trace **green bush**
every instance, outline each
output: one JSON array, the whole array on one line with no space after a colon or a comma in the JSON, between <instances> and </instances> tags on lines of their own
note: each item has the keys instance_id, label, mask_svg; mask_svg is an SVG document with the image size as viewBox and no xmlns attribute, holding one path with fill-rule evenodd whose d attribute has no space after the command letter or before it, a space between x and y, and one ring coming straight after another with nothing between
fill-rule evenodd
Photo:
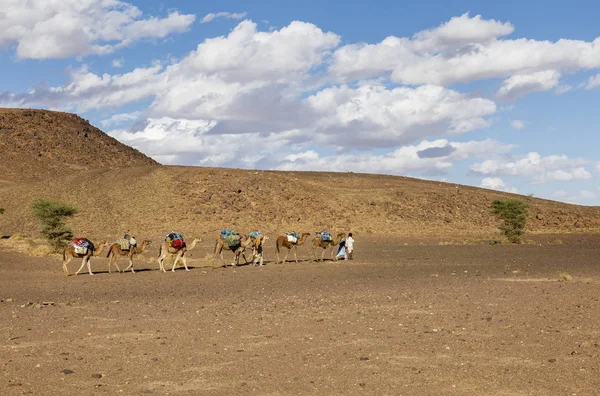
<instances>
[{"instance_id":1,"label":"green bush","mask_svg":"<svg viewBox=\"0 0 600 396\"><path fill-rule=\"evenodd\" d=\"M39 232L49 241L53 248L57 251L64 247L73 236L72 231L64 224L64 218L70 217L77 213L76 209L66 204L42 199L37 199L32 205L32 209L34 213L34 217L38 219L41 227Z\"/></svg>"},{"instance_id":2,"label":"green bush","mask_svg":"<svg viewBox=\"0 0 600 396\"><path fill-rule=\"evenodd\" d=\"M3 209L5 208L0 208L0 214L3 214L5 210Z\"/></svg>"},{"instance_id":3,"label":"green bush","mask_svg":"<svg viewBox=\"0 0 600 396\"><path fill-rule=\"evenodd\" d=\"M528 204L517 199L509 198L511 199L497 200L492 203L491 212L504 221L499 226L500 231L504 234L511 243L519 243L522 241L522 237L525 228L528 210Z\"/></svg>"}]
</instances>

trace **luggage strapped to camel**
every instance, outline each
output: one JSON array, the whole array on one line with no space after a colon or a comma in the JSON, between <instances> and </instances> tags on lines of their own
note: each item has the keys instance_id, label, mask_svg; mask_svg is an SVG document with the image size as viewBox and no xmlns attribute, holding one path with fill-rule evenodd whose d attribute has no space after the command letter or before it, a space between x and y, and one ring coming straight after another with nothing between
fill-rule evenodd
<instances>
[{"instance_id":1,"label":"luggage strapped to camel","mask_svg":"<svg viewBox=\"0 0 600 396\"><path fill-rule=\"evenodd\" d=\"M321 241L326 242L330 241L332 240L331 235L329 232L325 231L324 230L321 234Z\"/></svg>"},{"instance_id":2,"label":"luggage strapped to camel","mask_svg":"<svg viewBox=\"0 0 600 396\"><path fill-rule=\"evenodd\" d=\"M296 244L298 241L298 233L294 231L286 233L286 237L289 243Z\"/></svg>"},{"instance_id":3,"label":"luggage strapped to camel","mask_svg":"<svg viewBox=\"0 0 600 396\"><path fill-rule=\"evenodd\" d=\"M171 232L166 236L165 240L169 240L169 247L177 248L179 249L185 247L186 245L183 235L179 233L175 232Z\"/></svg>"},{"instance_id":4,"label":"luggage strapped to camel","mask_svg":"<svg viewBox=\"0 0 600 396\"><path fill-rule=\"evenodd\" d=\"M240 241L241 237L239 233L235 231L230 229L225 229L227 230L221 230L220 234L220 238L228 243L228 246L231 248L237 246L238 246L242 243Z\"/></svg>"},{"instance_id":5,"label":"luggage strapped to camel","mask_svg":"<svg viewBox=\"0 0 600 396\"><path fill-rule=\"evenodd\" d=\"M93 246L91 242L85 238L73 238L71 242L76 254L83 254L83 255L87 254L88 250L89 247L93 248Z\"/></svg>"}]
</instances>

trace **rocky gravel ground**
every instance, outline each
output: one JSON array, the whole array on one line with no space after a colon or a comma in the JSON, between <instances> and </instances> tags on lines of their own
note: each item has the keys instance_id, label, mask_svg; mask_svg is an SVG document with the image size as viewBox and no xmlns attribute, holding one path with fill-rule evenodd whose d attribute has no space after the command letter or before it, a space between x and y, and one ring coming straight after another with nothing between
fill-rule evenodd
<instances>
[{"instance_id":1,"label":"rocky gravel ground","mask_svg":"<svg viewBox=\"0 0 600 396\"><path fill-rule=\"evenodd\" d=\"M0 395L110 394L253 394L502 395L594 395L600 387L600 278L598 237L557 245L471 246L409 245L393 241L357 240L356 260L273 264L271 253L267 251L267 265L214 268L203 250L190 257L191 271L159 272L153 261L156 247L137 263L138 273L107 274L105 257L92 259L94 275L63 276L58 257L32 257L0 250ZM308 247L302 247L299 256L308 258ZM79 267L79 262L71 263L71 273Z\"/></svg>"}]
</instances>

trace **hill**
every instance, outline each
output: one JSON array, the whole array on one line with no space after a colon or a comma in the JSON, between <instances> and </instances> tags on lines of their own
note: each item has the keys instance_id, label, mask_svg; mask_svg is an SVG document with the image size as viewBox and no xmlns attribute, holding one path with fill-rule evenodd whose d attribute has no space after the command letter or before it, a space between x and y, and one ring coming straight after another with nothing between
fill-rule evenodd
<instances>
[{"instance_id":1,"label":"hill","mask_svg":"<svg viewBox=\"0 0 600 396\"><path fill-rule=\"evenodd\" d=\"M85 120L74 114L42 110L24 109L0 109L0 170L0 183L7 184L24 181L39 181L68 172L101 168L126 167L144 165L157 165L158 163L140 152L121 143L90 124Z\"/></svg>"},{"instance_id":2,"label":"hill","mask_svg":"<svg viewBox=\"0 0 600 396\"><path fill-rule=\"evenodd\" d=\"M25 110L2 110L2 133L22 137L8 141L21 162L16 169L40 171L36 177L21 178L18 173L5 172L11 161L2 158L3 178L11 183L0 184L0 205L7 210L0 218L0 233L37 234L37 225L31 214L30 203L37 198L55 199L75 206L80 212L69 222L76 234L93 238L115 238L128 230L139 237L156 239L172 230L191 235L215 235L220 229L233 228L241 232L259 229L270 234L291 230L311 232L322 229L352 231L357 235L388 236L404 238L432 238L448 241L464 238L489 238L494 236L498 222L488 211L493 200L511 196L526 200L531 207L528 224L528 233L597 232L600 228L600 208L572 205L478 188L397 176L348 173L263 171L158 165L146 156L115 141L77 116L60 113ZM57 145L38 132L47 129L62 139L74 138ZM24 120L16 127L15 119Z\"/></svg>"}]
</instances>

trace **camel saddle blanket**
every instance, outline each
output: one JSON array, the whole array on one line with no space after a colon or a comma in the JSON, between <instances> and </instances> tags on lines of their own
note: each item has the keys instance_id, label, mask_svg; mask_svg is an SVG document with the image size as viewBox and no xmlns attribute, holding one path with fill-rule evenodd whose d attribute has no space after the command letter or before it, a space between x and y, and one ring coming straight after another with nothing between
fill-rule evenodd
<instances>
[{"instance_id":1,"label":"camel saddle blanket","mask_svg":"<svg viewBox=\"0 0 600 396\"><path fill-rule=\"evenodd\" d=\"M298 239L294 234L286 234L287 239L289 243L296 244L298 240Z\"/></svg>"},{"instance_id":2,"label":"camel saddle blanket","mask_svg":"<svg viewBox=\"0 0 600 396\"><path fill-rule=\"evenodd\" d=\"M321 233L321 240L325 242L328 241L332 241L331 236L329 232L324 231L324 232Z\"/></svg>"},{"instance_id":3,"label":"camel saddle blanket","mask_svg":"<svg viewBox=\"0 0 600 396\"><path fill-rule=\"evenodd\" d=\"M87 254L88 250L88 248L84 246L75 246L75 253L80 254Z\"/></svg>"},{"instance_id":4,"label":"camel saddle blanket","mask_svg":"<svg viewBox=\"0 0 600 396\"><path fill-rule=\"evenodd\" d=\"M89 246L90 243L89 242L86 238L75 238L71 240L73 247L81 246L85 247Z\"/></svg>"},{"instance_id":5,"label":"camel saddle blanket","mask_svg":"<svg viewBox=\"0 0 600 396\"><path fill-rule=\"evenodd\" d=\"M120 245L120 249L124 251L126 251L130 250L130 241L127 239L121 239L118 241Z\"/></svg>"}]
</instances>

